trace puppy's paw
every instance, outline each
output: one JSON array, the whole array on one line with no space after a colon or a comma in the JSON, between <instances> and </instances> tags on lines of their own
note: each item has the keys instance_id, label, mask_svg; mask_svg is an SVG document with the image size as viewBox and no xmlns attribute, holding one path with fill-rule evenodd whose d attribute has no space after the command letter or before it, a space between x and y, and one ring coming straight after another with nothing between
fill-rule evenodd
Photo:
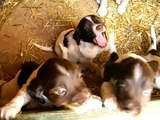
<instances>
[{"instance_id":1,"label":"puppy's paw","mask_svg":"<svg viewBox=\"0 0 160 120\"><path fill-rule=\"evenodd\" d=\"M19 113L21 109L20 109L16 106L17 105L13 103L9 103L4 106L0 108L0 111L1 119L7 120L15 118L18 113Z\"/></svg>"},{"instance_id":2,"label":"puppy's paw","mask_svg":"<svg viewBox=\"0 0 160 120\"><path fill-rule=\"evenodd\" d=\"M102 102L100 97L93 95L92 96L92 97L85 102L82 106L75 110L77 113L81 114L91 110L95 110L94 111L98 110L102 108Z\"/></svg>"},{"instance_id":3,"label":"puppy's paw","mask_svg":"<svg viewBox=\"0 0 160 120\"><path fill-rule=\"evenodd\" d=\"M118 107L116 100L116 98L112 97L105 99L103 105L104 103L104 107L108 109L110 111L116 111Z\"/></svg>"},{"instance_id":4,"label":"puppy's paw","mask_svg":"<svg viewBox=\"0 0 160 120\"><path fill-rule=\"evenodd\" d=\"M116 0L116 2L119 6L121 4L121 0Z\"/></svg>"},{"instance_id":5,"label":"puppy's paw","mask_svg":"<svg viewBox=\"0 0 160 120\"><path fill-rule=\"evenodd\" d=\"M101 0L96 0L97 3L100 4Z\"/></svg>"},{"instance_id":6,"label":"puppy's paw","mask_svg":"<svg viewBox=\"0 0 160 120\"><path fill-rule=\"evenodd\" d=\"M126 7L122 5L121 4L118 8L118 12L121 16L124 12L125 14L126 8Z\"/></svg>"},{"instance_id":7,"label":"puppy's paw","mask_svg":"<svg viewBox=\"0 0 160 120\"><path fill-rule=\"evenodd\" d=\"M99 7L98 11L96 12L101 16L105 16L107 13L107 7Z\"/></svg>"},{"instance_id":8,"label":"puppy's paw","mask_svg":"<svg viewBox=\"0 0 160 120\"><path fill-rule=\"evenodd\" d=\"M89 99L88 103L89 102L90 109L93 110L98 110L102 108L102 102L101 98L95 95L91 95L93 96Z\"/></svg>"}]
</instances>

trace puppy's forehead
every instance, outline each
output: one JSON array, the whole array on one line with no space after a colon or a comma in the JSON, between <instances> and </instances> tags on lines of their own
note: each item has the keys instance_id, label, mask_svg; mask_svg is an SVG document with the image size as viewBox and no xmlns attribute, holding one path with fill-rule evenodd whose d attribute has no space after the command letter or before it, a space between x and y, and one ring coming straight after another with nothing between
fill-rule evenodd
<instances>
[{"instance_id":1,"label":"puppy's forehead","mask_svg":"<svg viewBox=\"0 0 160 120\"><path fill-rule=\"evenodd\" d=\"M134 77L133 75L135 81L138 82L140 78L141 78L143 73L142 72L142 66L141 68L140 64L135 64L134 71L133 69L133 73Z\"/></svg>"},{"instance_id":2,"label":"puppy's forehead","mask_svg":"<svg viewBox=\"0 0 160 120\"><path fill-rule=\"evenodd\" d=\"M85 18L91 22L91 23L96 24L102 23L102 22L100 18L96 16L88 16Z\"/></svg>"},{"instance_id":3,"label":"puppy's forehead","mask_svg":"<svg viewBox=\"0 0 160 120\"><path fill-rule=\"evenodd\" d=\"M67 76L70 76L69 72L67 71L65 67L57 63L55 63L56 66L59 71L63 74Z\"/></svg>"}]
</instances>

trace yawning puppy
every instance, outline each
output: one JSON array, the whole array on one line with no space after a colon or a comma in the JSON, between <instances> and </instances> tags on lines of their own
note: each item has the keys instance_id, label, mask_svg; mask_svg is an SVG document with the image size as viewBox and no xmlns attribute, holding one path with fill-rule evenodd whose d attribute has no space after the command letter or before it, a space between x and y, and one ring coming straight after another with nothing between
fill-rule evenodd
<instances>
[{"instance_id":1,"label":"yawning puppy","mask_svg":"<svg viewBox=\"0 0 160 120\"><path fill-rule=\"evenodd\" d=\"M47 51L55 51L58 56L60 57L64 56L73 62L82 64L86 66L91 65L93 65L92 69L93 71L93 67L95 67L92 62L92 59L96 57L96 55L102 52L103 51L108 49L106 34L106 27L105 25L100 18L94 15L88 15L83 18L80 21L76 29L69 29L62 32L61 32L56 41L54 49L51 45L51 47L45 47L34 43L34 45L42 50Z\"/></svg>"},{"instance_id":2,"label":"yawning puppy","mask_svg":"<svg viewBox=\"0 0 160 120\"><path fill-rule=\"evenodd\" d=\"M62 106L75 110L79 110L80 112L84 112L90 109L98 109L102 107L102 105L101 100L98 99L93 96L92 96L90 91L83 80L81 72L76 64L73 63L65 59L61 58L51 58L41 65L29 75L28 79L23 79L22 75L27 75L21 72L25 70L22 69L17 75L17 77L19 77L21 73L21 79L18 79L20 84L21 88L13 99L5 105L1 107L0 111L1 117L1 119L6 119L15 118L18 113L20 112L21 108L32 100L36 101L39 105L44 107L51 108L54 106L58 106L56 107Z\"/></svg>"},{"instance_id":3,"label":"yawning puppy","mask_svg":"<svg viewBox=\"0 0 160 120\"><path fill-rule=\"evenodd\" d=\"M96 0L99 5L99 7L98 11L97 11L100 16L105 16L107 13L108 0ZM121 14L125 13L127 6L127 5L129 1L130 0L116 0L116 2L118 6L118 13Z\"/></svg>"},{"instance_id":4,"label":"yawning puppy","mask_svg":"<svg viewBox=\"0 0 160 120\"><path fill-rule=\"evenodd\" d=\"M124 111L128 112L132 114L139 114L141 110L141 109L150 99L151 93L153 88L154 74L154 65L158 65L156 61L151 61L147 62L147 60L140 56L132 53L124 54L120 56L119 57L117 53L114 44L114 36L112 33L110 44L111 55L110 56L109 61L107 61L102 71L102 76L104 83L102 84L101 91L104 104L105 107L111 110L116 110L118 106Z\"/></svg>"}]
</instances>

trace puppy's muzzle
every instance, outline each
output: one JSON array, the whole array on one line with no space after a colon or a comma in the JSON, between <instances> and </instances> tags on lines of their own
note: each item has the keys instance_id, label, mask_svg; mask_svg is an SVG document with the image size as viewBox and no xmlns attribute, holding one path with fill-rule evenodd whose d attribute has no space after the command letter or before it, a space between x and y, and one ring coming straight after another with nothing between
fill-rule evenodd
<instances>
[{"instance_id":1,"label":"puppy's muzzle","mask_svg":"<svg viewBox=\"0 0 160 120\"><path fill-rule=\"evenodd\" d=\"M139 102L134 102L136 101L132 102L129 101L125 102L121 105L120 105L122 110L123 110L128 113L130 113L134 115L138 115L141 111L141 106Z\"/></svg>"}]
</instances>

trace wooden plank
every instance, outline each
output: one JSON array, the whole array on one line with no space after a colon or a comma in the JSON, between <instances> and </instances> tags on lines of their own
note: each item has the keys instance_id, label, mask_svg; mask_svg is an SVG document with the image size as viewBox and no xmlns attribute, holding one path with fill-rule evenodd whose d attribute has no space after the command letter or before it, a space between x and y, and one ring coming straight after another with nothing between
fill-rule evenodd
<instances>
[{"instance_id":1,"label":"wooden plank","mask_svg":"<svg viewBox=\"0 0 160 120\"><path fill-rule=\"evenodd\" d=\"M42 111L23 112L23 113L18 115L16 119L17 120L151 120L156 118L160 118L160 100L154 100L149 102L146 107L144 107L140 115L136 116L132 116L126 113L119 111L108 111L107 109L103 108L101 110L93 111L89 111L85 113L81 114L75 112L71 110L66 110Z\"/></svg>"}]
</instances>

